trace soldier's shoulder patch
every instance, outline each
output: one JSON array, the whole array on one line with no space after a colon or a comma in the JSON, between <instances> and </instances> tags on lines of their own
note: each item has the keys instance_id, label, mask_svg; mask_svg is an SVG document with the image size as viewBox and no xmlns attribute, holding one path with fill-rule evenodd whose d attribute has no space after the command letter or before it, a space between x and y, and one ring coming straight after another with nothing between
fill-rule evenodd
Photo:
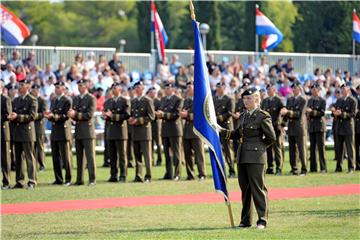
<instances>
[{"instance_id":1,"label":"soldier's shoulder patch","mask_svg":"<svg viewBox=\"0 0 360 240\"><path fill-rule=\"evenodd\" d=\"M260 109L260 113L261 113L266 117L271 117L270 113L267 112L267 111Z\"/></svg>"}]
</instances>

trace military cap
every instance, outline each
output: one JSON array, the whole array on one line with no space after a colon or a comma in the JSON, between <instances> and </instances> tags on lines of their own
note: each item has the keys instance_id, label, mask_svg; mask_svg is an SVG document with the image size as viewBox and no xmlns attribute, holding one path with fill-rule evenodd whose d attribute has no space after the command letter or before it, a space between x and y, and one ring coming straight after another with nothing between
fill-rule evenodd
<instances>
[{"instance_id":1,"label":"military cap","mask_svg":"<svg viewBox=\"0 0 360 240\"><path fill-rule=\"evenodd\" d=\"M100 87L98 87L97 86L96 91L104 91L104 89Z\"/></svg>"},{"instance_id":2,"label":"military cap","mask_svg":"<svg viewBox=\"0 0 360 240\"><path fill-rule=\"evenodd\" d=\"M291 88L295 88L296 87L301 86L301 83L300 83L296 81L297 82L294 82L291 86Z\"/></svg>"},{"instance_id":3,"label":"military cap","mask_svg":"<svg viewBox=\"0 0 360 240\"><path fill-rule=\"evenodd\" d=\"M84 79L80 79L77 83L78 84L84 84L88 83L88 80Z\"/></svg>"},{"instance_id":4,"label":"military cap","mask_svg":"<svg viewBox=\"0 0 360 240\"><path fill-rule=\"evenodd\" d=\"M248 89L243 92L241 96L243 97L246 96L251 95L257 92L258 91L257 88L253 87L249 89Z\"/></svg>"},{"instance_id":5,"label":"military cap","mask_svg":"<svg viewBox=\"0 0 360 240\"><path fill-rule=\"evenodd\" d=\"M351 87L351 83L350 82L346 82L344 83L339 87L342 88L347 87L345 86Z\"/></svg>"},{"instance_id":6,"label":"military cap","mask_svg":"<svg viewBox=\"0 0 360 240\"><path fill-rule=\"evenodd\" d=\"M267 84L265 88L267 89L274 86L274 85L270 83L268 84Z\"/></svg>"},{"instance_id":7,"label":"military cap","mask_svg":"<svg viewBox=\"0 0 360 240\"><path fill-rule=\"evenodd\" d=\"M320 84L316 83L312 84L310 88L312 89L315 88L321 88Z\"/></svg>"},{"instance_id":8,"label":"military cap","mask_svg":"<svg viewBox=\"0 0 360 240\"><path fill-rule=\"evenodd\" d=\"M129 91L133 90L133 87L129 86L127 89L127 91Z\"/></svg>"},{"instance_id":9,"label":"military cap","mask_svg":"<svg viewBox=\"0 0 360 240\"><path fill-rule=\"evenodd\" d=\"M24 79L20 81L19 80L19 84L29 84L32 82L28 79Z\"/></svg>"},{"instance_id":10,"label":"military cap","mask_svg":"<svg viewBox=\"0 0 360 240\"><path fill-rule=\"evenodd\" d=\"M248 82L244 82L241 87L242 88L250 85Z\"/></svg>"},{"instance_id":11,"label":"military cap","mask_svg":"<svg viewBox=\"0 0 360 240\"><path fill-rule=\"evenodd\" d=\"M4 87L9 90L14 89L18 89L18 86L15 84L8 84Z\"/></svg>"},{"instance_id":12,"label":"military cap","mask_svg":"<svg viewBox=\"0 0 360 240\"><path fill-rule=\"evenodd\" d=\"M116 87L117 86L121 86L121 83L117 82L115 82L111 85L111 89Z\"/></svg>"},{"instance_id":13,"label":"military cap","mask_svg":"<svg viewBox=\"0 0 360 240\"><path fill-rule=\"evenodd\" d=\"M240 93L241 91L241 87L239 87L233 92L236 94Z\"/></svg>"},{"instance_id":14,"label":"military cap","mask_svg":"<svg viewBox=\"0 0 360 240\"><path fill-rule=\"evenodd\" d=\"M155 87L151 87L146 91L146 95L147 94L151 91L153 91L157 89Z\"/></svg>"},{"instance_id":15,"label":"military cap","mask_svg":"<svg viewBox=\"0 0 360 240\"><path fill-rule=\"evenodd\" d=\"M65 86L65 83L60 81L59 81L55 83L54 86Z\"/></svg>"},{"instance_id":16,"label":"military cap","mask_svg":"<svg viewBox=\"0 0 360 240\"><path fill-rule=\"evenodd\" d=\"M164 84L165 89L166 87L173 88L176 86L172 83L168 83L170 82Z\"/></svg>"},{"instance_id":17,"label":"military cap","mask_svg":"<svg viewBox=\"0 0 360 240\"><path fill-rule=\"evenodd\" d=\"M225 86L225 83L221 82L218 82L216 85L216 87L220 87Z\"/></svg>"},{"instance_id":18,"label":"military cap","mask_svg":"<svg viewBox=\"0 0 360 240\"><path fill-rule=\"evenodd\" d=\"M142 81L137 81L133 86L134 89L138 87L143 85Z\"/></svg>"},{"instance_id":19,"label":"military cap","mask_svg":"<svg viewBox=\"0 0 360 240\"><path fill-rule=\"evenodd\" d=\"M38 84L33 84L31 87L31 89L39 89L42 87Z\"/></svg>"}]
</instances>

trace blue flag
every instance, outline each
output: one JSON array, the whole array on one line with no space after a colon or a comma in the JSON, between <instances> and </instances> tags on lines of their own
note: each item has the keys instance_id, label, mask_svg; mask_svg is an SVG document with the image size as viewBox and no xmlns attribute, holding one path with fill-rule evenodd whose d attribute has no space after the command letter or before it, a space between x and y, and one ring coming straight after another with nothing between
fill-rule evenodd
<instances>
[{"instance_id":1,"label":"blue flag","mask_svg":"<svg viewBox=\"0 0 360 240\"><path fill-rule=\"evenodd\" d=\"M197 22L193 19L195 53L194 60L194 131L209 147L209 152L213 175L215 190L224 194L225 201L229 201L226 183L226 178L223 159L217 125L216 117L209 80L208 70L206 64L205 57L199 31Z\"/></svg>"}]
</instances>

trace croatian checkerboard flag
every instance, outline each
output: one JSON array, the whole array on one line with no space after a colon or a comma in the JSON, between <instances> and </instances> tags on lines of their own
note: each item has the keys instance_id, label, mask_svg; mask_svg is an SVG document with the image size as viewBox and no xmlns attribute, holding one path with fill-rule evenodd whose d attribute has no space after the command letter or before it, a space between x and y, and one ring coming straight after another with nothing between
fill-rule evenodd
<instances>
[{"instance_id":1,"label":"croatian checkerboard flag","mask_svg":"<svg viewBox=\"0 0 360 240\"><path fill-rule=\"evenodd\" d=\"M263 36L262 48L267 51L272 49L276 47L281 43L283 39L283 35L275 25L259 10L258 6L256 6L256 34L259 35L263 35L264 37Z\"/></svg>"},{"instance_id":2,"label":"croatian checkerboard flag","mask_svg":"<svg viewBox=\"0 0 360 240\"><path fill-rule=\"evenodd\" d=\"M356 13L356 11L354 8L353 15L353 34L352 32L353 40L354 40L359 43L360 43L360 20Z\"/></svg>"},{"instance_id":3,"label":"croatian checkerboard flag","mask_svg":"<svg viewBox=\"0 0 360 240\"><path fill-rule=\"evenodd\" d=\"M159 15L156 9L154 2L151 2L152 11L151 12L152 27L152 31L155 32L155 35L157 47L159 55L159 60L162 62L165 56L165 48L168 42L168 37Z\"/></svg>"},{"instance_id":4,"label":"croatian checkerboard flag","mask_svg":"<svg viewBox=\"0 0 360 240\"><path fill-rule=\"evenodd\" d=\"M30 36L30 32L27 26L17 17L11 12L2 5L0 4L1 8L0 9L0 16L1 34L1 38L6 44L11 45L21 45L25 38L29 37Z\"/></svg>"}]
</instances>

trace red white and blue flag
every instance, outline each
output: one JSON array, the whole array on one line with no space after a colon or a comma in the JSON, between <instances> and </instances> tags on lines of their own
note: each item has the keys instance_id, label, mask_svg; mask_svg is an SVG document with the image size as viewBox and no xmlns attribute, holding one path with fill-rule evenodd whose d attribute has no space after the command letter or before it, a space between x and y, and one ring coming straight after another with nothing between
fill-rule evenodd
<instances>
[{"instance_id":1,"label":"red white and blue flag","mask_svg":"<svg viewBox=\"0 0 360 240\"><path fill-rule=\"evenodd\" d=\"M0 16L1 34L1 38L6 44L11 45L21 45L25 38L29 37L30 36L30 32L27 26L16 16L2 5L0 4L1 8L0 9Z\"/></svg>"},{"instance_id":2,"label":"red white and blue flag","mask_svg":"<svg viewBox=\"0 0 360 240\"><path fill-rule=\"evenodd\" d=\"M151 2L152 11L151 11L152 31L155 32L155 35L158 52L159 56L159 60L162 62L165 56L165 48L168 42L168 37L159 15L156 9L154 2Z\"/></svg>"},{"instance_id":3,"label":"red white and blue flag","mask_svg":"<svg viewBox=\"0 0 360 240\"><path fill-rule=\"evenodd\" d=\"M262 49L266 50L270 50L276 47L281 43L283 39L283 35L275 25L260 11L258 7L256 7L256 34L259 35L263 35Z\"/></svg>"},{"instance_id":4,"label":"red white and blue flag","mask_svg":"<svg viewBox=\"0 0 360 240\"><path fill-rule=\"evenodd\" d=\"M356 13L356 11L354 8L353 15L353 33L352 31L353 40L357 41L356 42L360 43L360 20Z\"/></svg>"}]
</instances>

